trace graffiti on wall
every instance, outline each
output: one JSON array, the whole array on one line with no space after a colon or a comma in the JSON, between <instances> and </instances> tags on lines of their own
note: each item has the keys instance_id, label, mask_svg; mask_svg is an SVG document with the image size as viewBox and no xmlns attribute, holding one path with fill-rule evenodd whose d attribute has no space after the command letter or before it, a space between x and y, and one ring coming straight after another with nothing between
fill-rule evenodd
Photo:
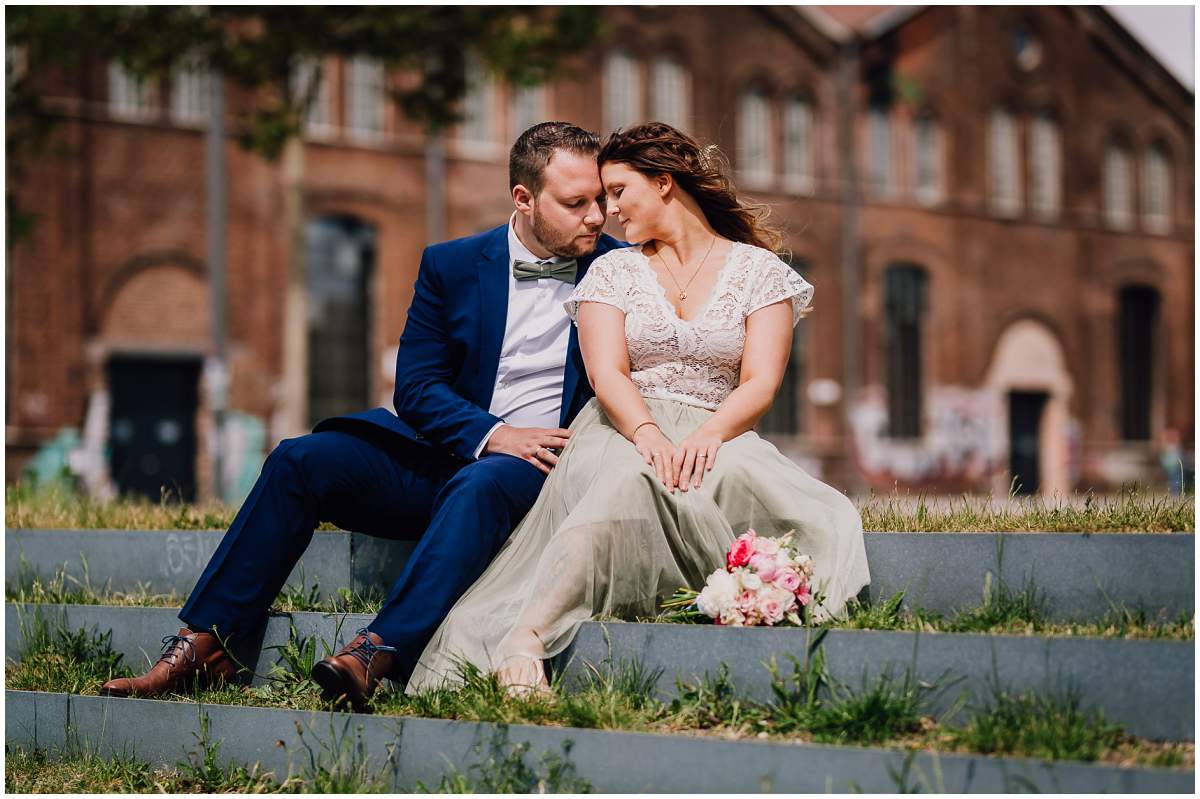
<instances>
[{"instance_id":1,"label":"graffiti on wall","mask_svg":"<svg viewBox=\"0 0 1200 799\"><path fill-rule=\"evenodd\" d=\"M859 469L869 482L884 485L938 483L976 483L994 476L1006 468L1007 450L1006 414L1002 396L994 391L956 386L938 386L928 393L925 406L924 433L920 439L893 439L888 436L888 414L886 392L883 386L873 385L865 388L853 403L850 416L855 458Z\"/></svg>"}]
</instances>

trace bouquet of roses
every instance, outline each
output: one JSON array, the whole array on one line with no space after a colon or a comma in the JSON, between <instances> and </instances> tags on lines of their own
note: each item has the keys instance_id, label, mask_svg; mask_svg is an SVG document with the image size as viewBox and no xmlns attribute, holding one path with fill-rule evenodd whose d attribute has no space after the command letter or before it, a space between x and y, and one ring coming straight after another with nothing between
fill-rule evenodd
<instances>
[{"instance_id":1,"label":"bouquet of roses","mask_svg":"<svg viewBox=\"0 0 1200 799\"><path fill-rule=\"evenodd\" d=\"M810 586L813 570L812 557L798 553L791 543L794 530L778 538L759 537L751 528L735 540L726 556L726 567L714 571L707 579L705 587L699 592L688 589L680 590L664 607L681 611L682 616L708 616L717 624L735 626L777 625L785 621L798 626L803 624L804 609L815 598Z\"/></svg>"}]
</instances>

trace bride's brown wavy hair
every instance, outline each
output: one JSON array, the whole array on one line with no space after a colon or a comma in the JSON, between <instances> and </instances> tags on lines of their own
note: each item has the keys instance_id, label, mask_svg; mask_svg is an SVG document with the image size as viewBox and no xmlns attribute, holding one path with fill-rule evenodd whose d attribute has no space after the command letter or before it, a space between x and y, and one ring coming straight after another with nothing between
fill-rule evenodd
<instances>
[{"instance_id":1,"label":"bride's brown wavy hair","mask_svg":"<svg viewBox=\"0 0 1200 799\"><path fill-rule=\"evenodd\" d=\"M619 129L608 137L598 154L598 164L621 163L648 177L667 174L698 203L708 222L718 234L729 240L755 245L779 254L783 250L783 238L778 229L766 223L770 210L768 206L740 199L728 175L728 162L716 145L702 146L692 137L665 123L648 122L623 131Z\"/></svg>"}]
</instances>

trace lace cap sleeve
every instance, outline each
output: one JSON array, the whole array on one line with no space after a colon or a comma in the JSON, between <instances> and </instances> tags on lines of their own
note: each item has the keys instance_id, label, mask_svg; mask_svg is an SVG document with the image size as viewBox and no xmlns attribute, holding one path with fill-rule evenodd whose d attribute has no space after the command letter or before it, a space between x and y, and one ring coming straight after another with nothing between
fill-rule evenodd
<instances>
[{"instance_id":1,"label":"lace cap sleeve","mask_svg":"<svg viewBox=\"0 0 1200 799\"><path fill-rule=\"evenodd\" d=\"M614 306L625 312L628 293L622 268L620 250L615 250L596 258L590 266L585 276L576 286L568 300L564 303L564 307L571 321L577 325L578 306L582 302L599 302Z\"/></svg>"},{"instance_id":2,"label":"lace cap sleeve","mask_svg":"<svg viewBox=\"0 0 1200 799\"><path fill-rule=\"evenodd\" d=\"M790 298L792 302L792 323L794 327L802 317L808 315L814 287L788 265L772 253L763 250L763 256L759 271L749 293L746 309L746 316L768 305Z\"/></svg>"}]
</instances>

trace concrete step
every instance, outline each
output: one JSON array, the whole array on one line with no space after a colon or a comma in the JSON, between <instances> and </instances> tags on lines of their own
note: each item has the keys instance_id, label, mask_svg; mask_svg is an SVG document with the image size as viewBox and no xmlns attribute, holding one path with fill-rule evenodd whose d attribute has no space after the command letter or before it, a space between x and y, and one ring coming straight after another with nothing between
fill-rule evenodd
<instances>
[{"instance_id":1,"label":"concrete step","mask_svg":"<svg viewBox=\"0 0 1200 799\"><path fill-rule=\"evenodd\" d=\"M1047 693L1077 690L1084 706L1098 708L1134 735L1157 740L1195 740L1195 641L1186 641L844 630L830 630L820 642L831 677L855 687L891 668L898 678L909 666L917 678L950 686L935 699L936 711L947 712L957 700L970 701L987 698L992 681L1018 693L1029 690ZM735 628L706 625L612 623L588 622L558 662L570 682L594 667L603 670L634 658L649 670L662 670L656 689L662 699L674 695L676 678L694 682L706 675L716 676L724 663L739 694L761 701L770 699L772 680L766 665L774 657L783 676L793 673L789 655L802 661L814 644L811 630L791 628ZM20 605L6 604L6 659L19 660L24 644L22 631L36 616L68 630L112 631L111 645L134 669L157 661L159 637L179 629L178 609L92 606ZM318 654L335 651L371 620L365 615L295 613L270 616L262 633L238 653L241 662L252 665L260 683L280 659L276 647L287 644L293 626L298 637L318 639Z\"/></svg>"},{"instance_id":2,"label":"concrete step","mask_svg":"<svg viewBox=\"0 0 1200 799\"><path fill-rule=\"evenodd\" d=\"M870 596L878 600L904 590L906 606L944 613L979 605L986 587L1002 580L1015 591L1031 584L1044 596L1051 619L1081 621L1099 619L1113 606L1144 610L1152 614L1193 612L1195 605L1194 534L1181 533L893 533L866 533L867 554L871 572ZM187 595L221 539L222 531L10 530L5 537L5 583L15 585L24 569L50 578L61 567L70 577L112 590ZM323 598L334 594L341 586L357 591L388 590L412 550L412 543L383 540L356 533L318 533L291 577L291 584L318 585Z\"/></svg>"},{"instance_id":3,"label":"concrete step","mask_svg":"<svg viewBox=\"0 0 1200 799\"><path fill-rule=\"evenodd\" d=\"M128 592L142 590L156 594L188 595L224 536L224 531L56 530L7 529L5 539L5 584L15 586L24 571L50 578L61 568L66 576L101 590ZM318 532L288 579L289 587L318 585L322 599L335 595L339 587L361 592L392 584L413 549L413 542L389 541L357 533Z\"/></svg>"},{"instance_id":4,"label":"concrete step","mask_svg":"<svg viewBox=\"0 0 1200 799\"><path fill-rule=\"evenodd\" d=\"M397 791L411 790L418 781L435 788L449 767L464 772L487 756L489 744L530 745L523 759L532 768L545 754L562 754L565 743L576 775L600 793L658 792L784 792L795 793L844 792L892 793L916 790L960 793L1034 791L1062 793L1192 793L1195 772L954 754L907 753L881 748L722 740L718 738L372 716L327 712L309 712L27 692L5 691L6 744L24 746L62 747L71 741L95 748L102 757L124 752L151 763L174 764L196 750L202 716L207 718L210 739L221 743L219 755L225 763L258 763L278 776L301 773L313 748L327 765L337 756L367 764L369 771L387 777Z\"/></svg>"}]
</instances>

